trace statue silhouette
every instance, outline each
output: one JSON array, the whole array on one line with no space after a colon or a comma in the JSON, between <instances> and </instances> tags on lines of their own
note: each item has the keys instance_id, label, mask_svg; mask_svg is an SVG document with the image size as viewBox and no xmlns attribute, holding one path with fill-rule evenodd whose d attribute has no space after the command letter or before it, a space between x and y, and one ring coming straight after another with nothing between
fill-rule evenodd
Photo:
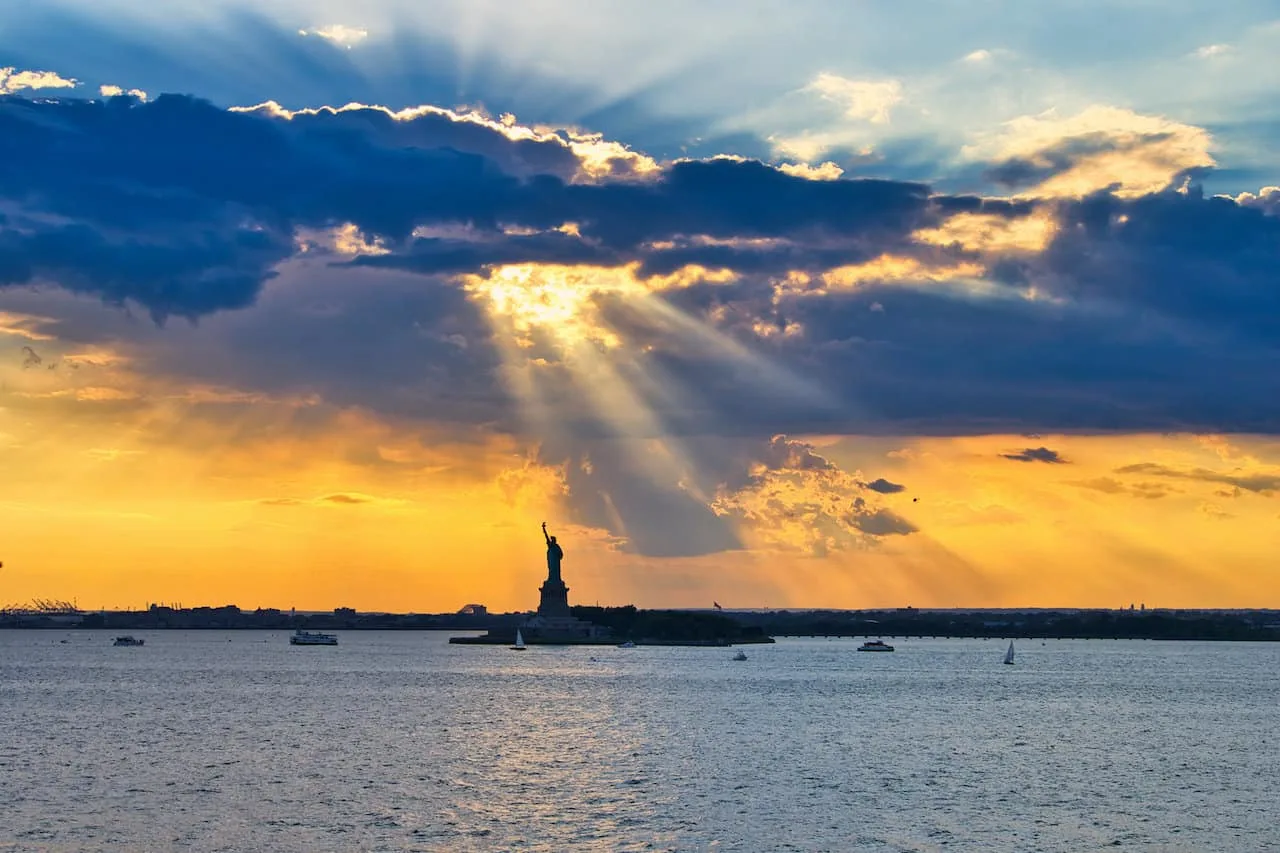
<instances>
[{"instance_id":1,"label":"statue silhouette","mask_svg":"<svg viewBox=\"0 0 1280 853\"><path fill-rule=\"evenodd\" d=\"M556 537L547 534L546 522L542 522L542 530L547 547L548 580L557 583L561 582L560 565L564 555L563 549L557 543Z\"/></svg>"}]
</instances>

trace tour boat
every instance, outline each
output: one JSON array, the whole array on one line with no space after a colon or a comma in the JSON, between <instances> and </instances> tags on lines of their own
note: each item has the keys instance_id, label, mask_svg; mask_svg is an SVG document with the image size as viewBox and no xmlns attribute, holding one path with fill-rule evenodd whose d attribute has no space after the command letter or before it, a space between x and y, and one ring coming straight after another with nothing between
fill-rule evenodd
<instances>
[{"instance_id":1,"label":"tour boat","mask_svg":"<svg viewBox=\"0 0 1280 853\"><path fill-rule=\"evenodd\" d=\"M745 661L748 659L747 656L743 650L738 649L731 660L738 661Z\"/></svg>"},{"instance_id":2,"label":"tour boat","mask_svg":"<svg viewBox=\"0 0 1280 853\"><path fill-rule=\"evenodd\" d=\"M299 629L290 637L290 644L295 645L338 645L338 640L337 635L317 632L311 632Z\"/></svg>"},{"instance_id":3,"label":"tour boat","mask_svg":"<svg viewBox=\"0 0 1280 853\"><path fill-rule=\"evenodd\" d=\"M143 646L145 641L129 635L122 636L118 636L114 639L113 646Z\"/></svg>"},{"instance_id":4,"label":"tour boat","mask_svg":"<svg viewBox=\"0 0 1280 853\"><path fill-rule=\"evenodd\" d=\"M869 652L890 652L894 651L894 647L885 643L880 640L872 640L864 642L856 651Z\"/></svg>"},{"instance_id":5,"label":"tour boat","mask_svg":"<svg viewBox=\"0 0 1280 853\"><path fill-rule=\"evenodd\" d=\"M636 644L629 640L622 643L618 644L617 648L626 649L632 649L636 647Z\"/></svg>"}]
</instances>

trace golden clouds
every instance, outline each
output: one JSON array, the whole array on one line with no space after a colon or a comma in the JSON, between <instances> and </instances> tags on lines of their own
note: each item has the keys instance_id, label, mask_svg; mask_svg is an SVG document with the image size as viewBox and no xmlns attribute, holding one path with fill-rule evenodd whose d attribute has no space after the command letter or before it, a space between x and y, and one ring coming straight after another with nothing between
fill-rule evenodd
<instances>
[{"instance_id":1,"label":"golden clouds","mask_svg":"<svg viewBox=\"0 0 1280 853\"><path fill-rule=\"evenodd\" d=\"M99 93L104 97L118 97L126 94L145 102L148 98L148 93L141 89L133 88L126 90L122 86L108 84L99 86Z\"/></svg>"},{"instance_id":2,"label":"golden clouds","mask_svg":"<svg viewBox=\"0 0 1280 853\"><path fill-rule=\"evenodd\" d=\"M0 311L0 334L19 336L31 341L43 341L54 340L53 336L40 331L40 327L47 325L53 322L50 318Z\"/></svg>"},{"instance_id":3,"label":"golden clouds","mask_svg":"<svg viewBox=\"0 0 1280 853\"><path fill-rule=\"evenodd\" d=\"M34 71L28 70L18 71L14 66L0 67L0 94L8 94L27 89L73 88L79 85L79 81L71 78L64 78L55 72L49 71Z\"/></svg>"},{"instance_id":4,"label":"golden clouds","mask_svg":"<svg viewBox=\"0 0 1280 853\"><path fill-rule=\"evenodd\" d=\"M1052 110L1035 116L1026 116L1006 122L1003 132L987 136L963 151L969 158L998 163L997 170L1017 176L1017 183L1026 185L1025 195L1041 198L1077 197L1110 187L1118 197L1129 198L1160 191L1189 169L1213 166L1211 134L1201 128L1157 116L1143 115L1121 107L1093 106L1075 115L1064 117Z\"/></svg>"},{"instance_id":5,"label":"golden clouds","mask_svg":"<svg viewBox=\"0 0 1280 853\"><path fill-rule=\"evenodd\" d=\"M844 170L833 162L827 161L815 166L805 163L794 164L790 163L783 163L778 166L779 171L791 176L811 180L837 180L844 174Z\"/></svg>"},{"instance_id":6,"label":"golden clouds","mask_svg":"<svg viewBox=\"0 0 1280 853\"><path fill-rule=\"evenodd\" d=\"M937 228L917 230L911 237L918 242L931 245L952 246L971 252L994 253L1039 253L1047 247L1057 230L1057 223L1050 210L1039 209L1025 216L1013 217L990 214L962 213L951 216Z\"/></svg>"},{"instance_id":7,"label":"golden clouds","mask_svg":"<svg viewBox=\"0 0 1280 853\"><path fill-rule=\"evenodd\" d=\"M554 508L568 492L563 466L550 466L538 463L533 457L527 457L517 466L505 468L497 474L494 485L505 504L518 509L546 513L548 508Z\"/></svg>"},{"instance_id":8,"label":"golden clouds","mask_svg":"<svg viewBox=\"0 0 1280 853\"><path fill-rule=\"evenodd\" d=\"M635 151L619 142L604 139L603 134L568 130L569 147L580 160L582 176L590 179L613 178L637 178L656 177L661 170L660 164L652 158Z\"/></svg>"},{"instance_id":9,"label":"golden clouds","mask_svg":"<svg viewBox=\"0 0 1280 853\"><path fill-rule=\"evenodd\" d=\"M328 229L299 229L295 236L295 242L298 252L303 254L320 249L343 255L367 255L372 256L390 254L389 250L380 238L368 239L354 223L345 223Z\"/></svg>"},{"instance_id":10,"label":"golden clouds","mask_svg":"<svg viewBox=\"0 0 1280 853\"><path fill-rule=\"evenodd\" d=\"M871 261L859 264L834 268L820 275L826 290L850 289L870 283L909 282L937 282L980 278L986 270L982 264L970 261L950 263L931 263L911 256L886 254Z\"/></svg>"},{"instance_id":11,"label":"golden clouds","mask_svg":"<svg viewBox=\"0 0 1280 853\"><path fill-rule=\"evenodd\" d=\"M604 321L599 302L603 297L635 301L659 291L686 287L698 281L726 281L736 277L729 271L713 271L697 266L686 266L664 275L640 276L638 262L618 267L578 266L543 264L503 265L483 275L470 274L460 277L465 289L484 304L502 334L510 335L520 348L533 348L539 336L558 342L567 357L583 344L617 350L623 343L621 337Z\"/></svg>"},{"instance_id":12,"label":"golden clouds","mask_svg":"<svg viewBox=\"0 0 1280 853\"><path fill-rule=\"evenodd\" d=\"M482 300L497 321L507 326L520 348L534 347L534 334L541 333L570 346L589 343L613 349L621 345L621 339L600 321L594 298L598 294L636 295L647 292L645 285L634 277L628 269L612 268L548 266L526 264L498 267L486 275L469 275L462 277L465 289Z\"/></svg>"}]
</instances>

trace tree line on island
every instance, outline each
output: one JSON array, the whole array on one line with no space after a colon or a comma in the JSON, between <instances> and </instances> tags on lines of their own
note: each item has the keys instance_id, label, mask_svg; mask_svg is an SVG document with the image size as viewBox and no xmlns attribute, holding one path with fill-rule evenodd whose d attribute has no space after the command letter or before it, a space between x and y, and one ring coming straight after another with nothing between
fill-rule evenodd
<instances>
[{"instance_id":1,"label":"tree line on island","mask_svg":"<svg viewBox=\"0 0 1280 853\"><path fill-rule=\"evenodd\" d=\"M1280 610L1125 609L925 610L906 608L887 610L772 610L762 611L646 609L628 605L619 607L573 606L572 616L607 627L618 640L641 638L677 642L762 642L771 637L1017 637L1040 638L1280 641ZM337 608L330 612L298 612L268 608L245 611L234 605L189 608L154 605L135 611L82 611L66 602L55 608L43 603L0 609L0 628L166 629L379 630L513 631L530 615L526 613L490 613L482 606L470 605L455 613L432 614L359 612L351 608Z\"/></svg>"}]
</instances>

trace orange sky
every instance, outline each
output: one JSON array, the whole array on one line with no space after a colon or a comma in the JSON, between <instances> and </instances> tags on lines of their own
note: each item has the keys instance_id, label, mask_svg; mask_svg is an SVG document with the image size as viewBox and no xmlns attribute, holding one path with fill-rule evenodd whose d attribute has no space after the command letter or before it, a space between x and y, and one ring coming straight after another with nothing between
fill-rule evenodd
<instances>
[{"instance_id":1,"label":"orange sky","mask_svg":"<svg viewBox=\"0 0 1280 853\"><path fill-rule=\"evenodd\" d=\"M535 463L530 442L479 431L465 438L305 399L273 399L224 389L180 387L161 377L140 375L118 352L62 351L9 314L0 346L13 354L28 343L48 354L38 370L8 358L0 370L0 456L6 483L0 506L0 604L15 604L38 598L71 599L84 608L137 608L148 602L439 612L477 601L499 610L531 608L545 570L538 524L545 518L566 546L565 576L574 602L701 607L715 600L727 607L1030 606L1280 607L1280 578L1274 571L1280 511L1265 478L1280 475L1280 442L1273 438L1177 435L912 437L797 436L852 478L886 478L907 488L880 501L920 530L909 536L886 537L871 547L816 548L803 510L741 529L747 549L691 558L645 558L620 550L617 536L567 522L563 471ZM1039 446L1053 448L1066 462L1013 461L1001 455ZM800 479L780 499L802 509L814 484Z\"/></svg>"}]
</instances>

